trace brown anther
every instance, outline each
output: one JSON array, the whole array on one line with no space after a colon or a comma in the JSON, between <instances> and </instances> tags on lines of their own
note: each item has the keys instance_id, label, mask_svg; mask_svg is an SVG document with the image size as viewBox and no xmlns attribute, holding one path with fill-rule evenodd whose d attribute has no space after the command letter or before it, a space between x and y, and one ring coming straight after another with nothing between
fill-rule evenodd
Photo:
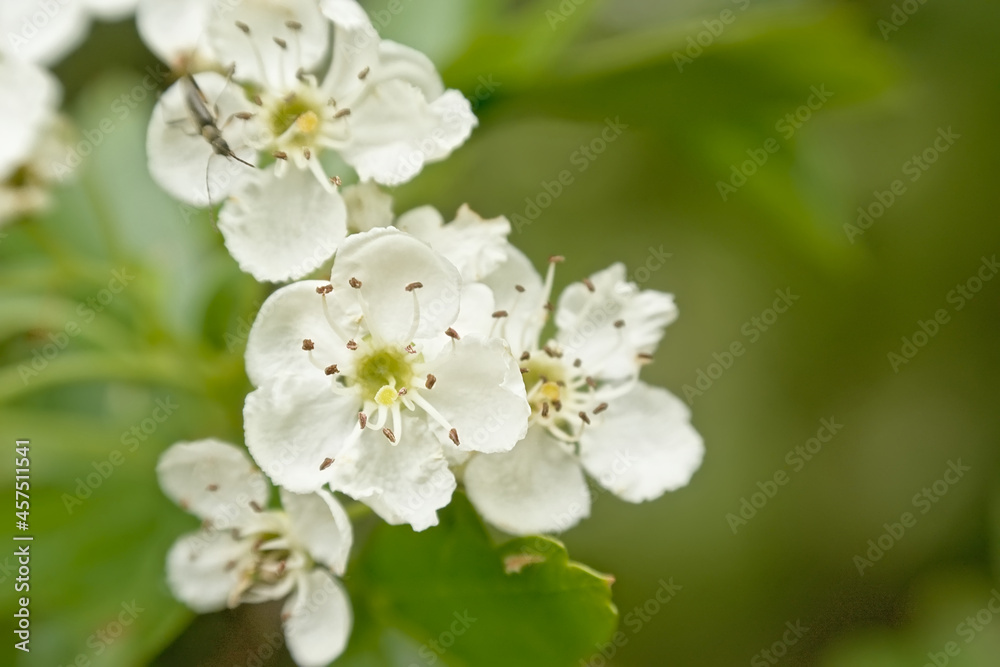
<instances>
[{"instance_id":1,"label":"brown anther","mask_svg":"<svg viewBox=\"0 0 1000 667\"><path fill-rule=\"evenodd\" d=\"M337 176L329 177L329 181L334 185L338 187L342 186L342 181L341 177Z\"/></svg>"},{"instance_id":2,"label":"brown anther","mask_svg":"<svg viewBox=\"0 0 1000 667\"><path fill-rule=\"evenodd\" d=\"M229 560L225 565L225 569L226 571L230 571L234 569L237 565L237 561L235 560Z\"/></svg>"},{"instance_id":3,"label":"brown anther","mask_svg":"<svg viewBox=\"0 0 1000 667\"><path fill-rule=\"evenodd\" d=\"M519 284L515 284L515 288L517 292L521 293L525 292L525 287Z\"/></svg>"},{"instance_id":4,"label":"brown anther","mask_svg":"<svg viewBox=\"0 0 1000 667\"><path fill-rule=\"evenodd\" d=\"M586 424L591 424L591 422L589 416L583 411L579 411L578 415L582 421Z\"/></svg>"},{"instance_id":5,"label":"brown anther","mask_svg":"<svg viewBox=\"0 0 1000 667\"><path fill-rule=\"evenodd\" d=\"M500 318L507 317L509 313L505 310L499 310L492 313L492 317L495 318Z\"/></svg>"},{"instance_id":6,"label":"brown anther","mask_svg":"<svg viewBox=\"0 0 1000 667\"><path fill-rule=\"evenodd\" d=\"M582 280L582 282L587 288L591 293L595 292L595 287L591 280L586 278Z\"/></svg>"},{"instance_id":7,"label":"brown anther","mask_svg":"<svg viewBox=\"0 0 1000 667\"><path fill-rule=\"evenodd\" d=\"M636 356L640 363L649 363L653 361L653 355L646 353L641 353Z\"/></svg>"},{"instance_id":8,"label":"brown anther","mask_svg":"<svg viewBox=\"0 0 1000 667\"><path fill-rule=\"evenodd\" d=\"M357 289L358 289L362 286L362 282L354 277L351 277L348 282L351 287Z\"/></svg>"},{"instance_id":9,"label":"brown anther","mask_svg":"<svg viewBox=\"0 0 1000 667\"><path fill-rule=\"evenodd\" d=\"M348 349L352 351L356 350L358 346L356 342L353 339L348 341L346 345L347 349Z\"/></svg>"},{"instance_id":10,"label":"brown anther","mask_svg":"<svg viewBox=\"0 0 1000 667\"><path fill-rule=\"evenodd\" d=\"M334 459L328 457L324 459L319 468L321 471L326 469L334 463Z\"/></svg>"},{"instance_id":11,"label":"brown anther","mask_svg":"<svg viewBox=\"0 0 1000 667\"><path fill-rule=\"evenodd\" d=\"M593 377L589 376L588 375L585 379L586 384L592 388L596 388L597 384Z\"/></svg>"},{"instance_id":12,"label":"brown anther","mask_svg":"<svg viewBox=\"0 0 1000 667\"><path fill-rule=\"evenodd\" d=\"M543 418L548 416L549 410L549 406L548 402L543 402L541 410L541 415Z\"/></svg>"},{"instance_id":13,"label":"brown anther","mask_svg":"<svg viewBox=\"0 0 1000 667\"><path fill-rule=\"evenodd\" d=\"M411 343L404 348L405 351L410 354L415 354L418 352L417 351L412 343Z\"/></svg>"},{"instance_id":14,"label":"brown anther","mask_svg":"<svg viewBox=\"0 0 1000 667\"><path fill-rule=\"evenodd\" d=\"M248 112L238 112L233 115L238 119L243 120L249 120L253 118L253 114Z\"/></svg>"},{"instance_id":15,"label":"brown anther","mask_svg":"<svg viewBox=\"0 0 1000 667\"><path fill-rule=\"evenodd\" d=\"M548 258L549 263L555 264L565 261L565 257L560 255L553 255Z\"/></svg>"},{"instance_id":16,"label":"brown anther","mask_svg":"<svg viewBox=\"0 0 1000 667\"><path fill-rule=\"evenodd\" d=\"M445 332L448 336L456 340L457 340L461 339L459 335L453 328L449 327Z\"/></svg>"},{"instance_id":17,"label":"brown anther","mask_svg":"<svg viewBox=\"0 0 1000 667\"><path fill-rule=\"evenodd\" d=\"M324 371L326 375L333 375L339 373L339 369L336 363L326 367Z\"/></svg>"},{"instance_id":18,"label":"brown anther","mask_svg":"<svg viewBox=\"0 0 1000 667\"><path fill-rule=\"evenodd\" d=\"M296 70L295 76L298 81L306 82L306 71L301 67Z\"/></svg>"},{"instance_id":19,"label":"brown anther","mask_svg":"<svg viewBox=\"0 0 1000 667\"><path fill-rule=\"evenodd\" d=\"M334 114L333 118L341 118L347 116L351 114L350 108L344 108L339 110Z\"/></svg>"},{"instance_id":20,"label":"brown anther","mask_svg":"<svg viewBox=\"0 0 1000 667\"><path fill-rule=\"evenodd\" d=\"M359 412L359 425L361 429L365 428L367 424L367 415L363 412Z\"/></svg>"},{"instance_id":21,"label":"brown anther","mask_svg":"<svg viewBox=\"0 0 1000 667\"><path fill-rule=\"evenodd\" d=\"M553 400L552 404L556 411L561 411L562 407L562 403L560 400L556 399L554 400Z\"/></svg>"},{"instance_id":22,"label":"brown anther","mask_svg":"<svg viewBox=\"0 0 1000 667\"><path fill-rule=\"evenodd\" d=\"M621 319L618 320L614 322L614 326L617 328L621 328L625 326L625 321Z\"/></svg>"},{"instance_id":23,"label":"brown anther","mask_svg":"<svg viewBox=\"0 0 1000 667\"><path fill-rule=\"evenodd\" d=\"M520 357L520 361L526 361L530 359L530 352L528 351L524 351Z\"/></svg>"},{"instance_id":24,"label":"brown anther","mask_svg":"<svg viewBox=\"0 0 1000 667\"><path fill-rule=\"evenodd\" d=\"M407 394L407 387L403 387L399 389L397 393L399 396L403 396Z\"/></svg>"},{"instance_id":25,"label":"brown anther","mask_svg":"<svg viewBox=\"0 0 1000 667\"><path fill-rule=\"evenodd\" d=\"M315 347L314 342L310 339L304 339L302 343L302 349L306 351L312 351Z\"/></svg>"},{"instance_id":26,"label":"brown anther","mask_svg":"<svg viewBox=\"0 0 1000 667\"><path fill-rule=\"evenodd\" d=\"M432 389L435 384L437 380L433 374L428 374L426 379L425 386L428 390Z\"/></svg>"},{"instance_id":27,"label":"brown anther","mask_svg":"<svg viewBox=\"0 0 1000 667\"><path fill-rule=\"evenodd\" d=\"M286 95L283 99L286 104L292 104L296 99L296 93L294 92L290 92L290 93Z\"/></svg>"},{"instance_id":28,"label":"brown anther","mask_svg":"<svg viewBox=\"0 0 1000 667\"><path fill-rule=\"evenodd\" d=\"M274 151L272 154L273 157L277 159L283 160L287 160L287 153L283 151Z\"/></svg>"},{"instance_id":29,"label":"brown anther","mask_svg":"<svg viewBox=\"0 0 1000 667\"><path fill-rule=\"evenodd\" d=\"M416 282L412 282L405 286L405 291L410 292L423 287L422 283L418 281L414 281Z\"/></svg>"},{"instance_id":30,"label":"brown anther","mask_svg":"<svg viewBox=\"0 0 1000 667\"><path fill-rule=\"evenodd\" d=\"M332 97L330 97L327 102L327 105L336 108L337 104L336 100Z\"/></svg>"},{"instance_id":31,"label":"brown anther","mask_svg":"<svg viewBox=\"0 0 1000 667\"><path fill-rule=\"evenodd\" d=\"M287 28L297 31L301 30L303 26L300 22L293 20L288 20L284 23Z\"/></svg>"},{"instance_id":32,"label":"brown anther","mask_svg":"<svg viewBox=\"0 0 1000 667\"><path fill-rule=\"evenodd\" d=\"M456 446L460 446L460 442L458 434L457 429L453 428L449 431L449 437Z\"/></svg>"},{"instance_id":33,"label":"brown anther","mask_svg":"<svg viewBox=\"0 0 1000 667\"><path fill-rule=\"evenodd\" d=\"M230 534L233 540L237 540L237 541L241 539L241 534L239 530L235 528L230 531Z\"/></svg>"},{"instance_id":34,"label":"brown anther","mask_svg":"<svg viewBox=\"0 0 1000 667\"><path fill-rule=\"evenodd\" d=\"M273 40L279 47L283 49L287 49L287 44L286 40L283 39L278 37L273 37Z\"/></svg>"},{"instance_id":35,"label":"brown anther","mask_svg":"<svg viewBox=\"0 0 1000 667\"><path fill-rule=\"evenodd\" d=\"M311 159L311 151L308 147L303 149L303 154L306 159L309 160Z\"/></svg>"},{"instance_id":36,"label":"brown anther","mask_svg":"<svg viewBox=\"0 0 1000 667\"><path fill-rule=\"evenodd\" d=\"M593 414L599 414L606 410L608 408L608 404L606 402L600 404L592 410Z\"/></svg>"},{"instance_id":37,"label":"brown anther","mask_svg":"<svg viewBox=\"0 0 1000 667\"><path fill-rule=\"evenodd\" d=\"M332 292L333 288L332 284L326 284L316 288L316 292L319 294L328 294Z\"/></svg>"},{"instance_id":38,"label":"brown anther","mask_svg":"<svg viewBox=\"0 0 1000 667\"><path fill-rule=\"evenodd\" d=\"M366 78L370 71L370 67L366 66L363 70L360 71L358 75L358 79L363 80Z\"/></svg>"},{"instance_id":39,"label":"brown anther","mask_svg":"<svg viewBox=\"0 0 1000 667\"><path fill-rule=\"evenodd\" d=\"M206 488L206 490L210 492L214 492L218 490L219 486L216 484L209 484Z\"/></svg>"},{"instance_id":40,"label":"brown anther","mask_svg":"<svg viewBox=\"0 0 1000 667\"><path fill-rule=\"evenodd\" d=\"M250 34L250 29L248 25L241 21L236 21L235 26L240 30L246 34Z\"/></svg>"},{"instance_id":41,"label":"brown anther","mask_svg":"<svg viewBox=\"0 0 1000 667\"><path fill-rule=\"evenodd\" d=\"M250 501L249 505L253 511L259 513L263 511L260 505L255 501Z\"/></svg>"},{"instance_id":42,"label":"brown anther","mask_svg":"<svg viewBox=\"0 0 1000 667\"><path fill-rule=\"evenodd\" d=\"M550 312L554 312L555 309L551 301L545 301L547 302L543 305L544 309Z\"/></svg>"},{"instance_id":43,"label":"brown anther","mask_svg":"<svg viewBox=\"0 0 1000 667\"><path fill-rule=\"evenodd\" d=\"M289 612L283 612L280 617L281 621L284 622L290 619L291 617L291 613Z\"/></svg>"},{"instance_id":44,"label":"brown anther","mask_svg":"<svg viewBox=\"0 0 1000 667\"><path fill-rule=\"evenodd\" d=\"M392 430L385 426L382 430L383 435L392 443L395 444L396 440Z\"/></svg>"},{"instance_id":45,"label":"brown anther","mask_svg":"<svg viewBox=\"0 0 1000 667\"><path fill-rule=\"evenodd\" d=\"M553 358L560 358L563 356L563 352L547 345L543 347L543 351L549 356Z\"/></svg>"},{"instance_id":46,"label":"brown anther","mask_svg":"<svg viewBox=\"0 0 1000 667\"><path fill-rule=\"evenodd\" d=\"M287 566L287 562L284 560L282 560L278 562L277 570L277 574L279 575L283 574Z\"/></svg>"},{"instance_id":47,"label":"brown anther","mask_svg":"<svg viewBox=\"0 0 1000 667\"><path fill-rule=\"evenodd\" d=\"M576 358L573 363L574 367L578 368L582 365L582 361L580 358Z\"/></svg>"},{"instance_id":48,"label":"brown anther","mask_svg":"<svg viewBox=\"0 0 1000 667\"><path fill-rule=\"evenodd\" d=\"M526 375L531 372L526 368L522 368L518 370L522 371L521 372L521 375Z\"/></svg>"},{"instance_id":49,"label":"brown anther","mask_svg":"<svg viewBox=\"0 0 1000 667\"><path fill-rule=\"evenodd\" d=\"M545 375L540 375L538 380L544 384L548 382L548 377Z\"/></svg>"}]
</instances>

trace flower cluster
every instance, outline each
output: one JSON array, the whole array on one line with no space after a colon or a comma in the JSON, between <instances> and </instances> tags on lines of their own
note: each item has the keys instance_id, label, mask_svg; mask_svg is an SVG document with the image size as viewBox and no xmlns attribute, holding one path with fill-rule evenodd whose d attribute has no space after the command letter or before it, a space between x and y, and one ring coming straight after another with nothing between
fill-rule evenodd
<instances>
[{"instance_id":1,"label":"flower cluster","mask_svg":"<svg viewBox=\"0 0 1000 667\"><path fill-rule=\"evenodd\" d=\"M464 205L449 222L431 206L395 216L388 188L405 182L464 143L477 122L465 97L446 87L426 56L380 37L356 0L244 0L218 11L209 0L140 0L136 18L143 39L178 75L153 110L147 134L148 169L162 188L190 206L220 206L217 225L235 262L261 282L283 283L263 303L249 332L245 363L253 389L244 403L244 437L253 462L239 448L213 440L177 444L162 455L158 470L163 492L204 522L200 530L179 539L168 556L168 581L177 598L199 612L285 597L283 620L292 656L299 665L326 664L344 651L353 621L349 599L335 577L344 574L352 539L351 523L334 492L392 524L405 524L420 532L434 525L460 485L485 520L510 534L565 531L590 514L591 492L586 477L627 502L646 502L687 484L703 458L703 444L682 401L639 378L677 312L672 295L638 287L619 263L569 286L552 305L557 257L552 257L543 277L508 239L512 227L504 216L486 220ZM281 509L267 509L268 479L280 488Z\"/></svg>"}]
</instances>

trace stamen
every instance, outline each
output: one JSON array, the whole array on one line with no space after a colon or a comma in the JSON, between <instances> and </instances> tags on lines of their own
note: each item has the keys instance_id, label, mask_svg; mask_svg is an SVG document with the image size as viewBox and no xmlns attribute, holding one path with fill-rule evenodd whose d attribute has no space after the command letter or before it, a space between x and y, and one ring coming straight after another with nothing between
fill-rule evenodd
<instances>
[{"instance_id":1,"label":"stamen","mask_svg":"<svg viewBox=\"0 0 1000 667\"><path fill-rule=\"evenodd\" d=\"M582 365L582 361L580 358L576 358L573 363L574 367L578 368Z\"/></svg>"},{"instance_id":2,"label":"stamen","mask_svg":"<svg viewBox=\"0 0 1000 667\"><path fill-rule=\"evenodd\" d=\"M315 349L315 343L310 339L304 339L302 343L302 349L306 351L310 351Z\"/></svg>"},{"instance_id":3,"label":"stamen","mask_svg":"<svg viewBox=\"0 0 1000 667\"><path fill-rule=\"evenodd\" d=\"M345 108L338 110L333 116L333 118L337 119L345 117L351 114L351 108Z\"/></svg>"},{"instance_id":4,"label":"stamen","mask_svg":"<svg viewBox=\"0 0 1000 667\"><path fill-rule=\"evenodd\" d=\"M459 335L453 328L449 327L445 332L447 335L456 340L460 340L460 336Z\"/></svg>"},{"instance_id":5,"label":"stamen","mask_svg":"<svg viewBox=\"0 0 1000 667\"><path fill-rule=\"evenodd\" d=\"M521 284L516 284L515 286L515 290L520 293L522 293L526 291L524 286L520 285Z\"/></svg>"},{"instance_id":6,"label":"stamen","mask_svg":"<svg viewBox=\"0 0 1000 667\"><path fill-rule=\"evenodd\" d=\"M206 490L210 492L214 492L218 490L219 486L216 484L209 484L206 488Z\"/></svg>"},{"instance_id":7,"label":"stamen","mask_svg":"<svg viewBox=\"0 0 1000 667\"><path fill-rule=\"evenodd\" d=\"M301 30L303 26L300 22L292 20L286 20L284 24L288 28L293 31L297 31Z\"/></svg>"},{"instance_id":8,"label":"stamen","mask_svg":"<svg viewBox=\"0 0 1000 667\"><path fill-rule=\"evenodd\" d=\"M255 501L250 501L249 505L253 511L259 513L263 511L260 505Z\"/></svg>"},{"instance_id":9,"label":"stamen","mask_svg":"<svg viewBox=\"0 0 1000 667\"><path fill-rule=\"evenodd\" d=\"M625 326L625 321L621 319L620 319L614 322L615 329L616 328L621 328Z\"/></svg>"},{"instance_id":10,"label":"stamen","mask_svg":"<svg viewBox=\"0 0 1000 667\"><path fill-rule=\"evenodd\" d=\"M235 21L235 26L245 34L250 35L250 30L249 26L245 23L241 21Z\"/></svg>"},{"instance_id":11,"label":"stamen","mask_svg":"<svg viewBox=\"0 0 1000 667\"><path fill-rule=\"evenodd\" d=\"M307 147L303 149L303 154L306 160L312 159L311 158L311 150Z\"/></svg>"},{"instance_id":12,"label":"stamen","mask_svg":"<svg viewBox=\"0 0 1000 667\"><path fill-rule=\"evenodd\" d=\"M549 410L549 406L548 402L543 402L541 410L541 415L543 418L548 416Z\"/></svg>"},{"instance_id":13,"label":"stamen","mask_svg":"<svg viewBox=\"0 0 1000 667\"><path fill-rule=\"evenodd\" d=\"M423 287L422 283L418 281L414 282L410 282L405 288L406 292L411 292L415 290Z\"/></svg>"},{"instance_id":14,"label":"stamen","mask_svg":"<svg viewBox=\"0 0 1000 667\"><path fill-rule=\"evenodd\" d=\"M283 50L287 49L287 42L283 39L276 36L272 38L275 43Z\"/></svg>"},{"instance_id":15,"label":"stamen","mask_svg":"<svg viewBox=\"0 0 1000 667\"><path fill-rule=\"evenodd\" d=\"M551 403L557 412L561 411L562 407L562 403L560 400L556 399Z\"/></svg>"},{"instance_id":16,"label":"stamen","mask_svg":"<svg viewBox=\"0 0 1000 667\"><path fill-rule=\"evenodd\" d=\"M526 351L524 351L520 357L520 361L526 361L530 359L530 352Z\"/></svg>"},{"instance_id":17,"label":"stamen","mask_svg":"<svg viewBox=\"0 0 1000 667\"><path fill-rule=\"evenodd\" d=\"M417 351L412 343L407 345L404 349L407 353L411 354L415 354L418 352Z\"/></svg>"},{"instance_id":18,"label":"stamen","mask_svg":"<svg viewBox=\"0 0 1000 667\"><path fill-rule=\"evenodd\" d=\"M437 380L433 374L428 374L426 379L425 386L428 390L432 389L435 384Z\"/></svg>"},{"instance_id":19,"label":"stamen","mask_svg":"<svg viewBox=\"0 0 1000 667\"><path fill-rule=\"evenodd\" d=\"M324 369L325 375L333 375L338 373L339 371L337 364L332 364Z\"/></svg>"},{"instance_id":20,"label":"stamen","mask_svg":"<svg viewBox=\"0 0 1000 667\"><path fill-rule=\"evenodd\" d=\"M588 375L585 379L586 384L592 388L596 388L597 384L593 377L589 376Z\"/></svg>"},{"instance_id":21,"label":"stamen","mask_svg":"<svg viewBox=\"0 0 1000 667\"><path fill-rule=\"evenodd\" d=\"M505 310L499 310L492 313L492 317L495 318L500 318L507 317L509 313Z\"/></svg>"},{"instance_id":22,"label":"stamen","mask_svg":"<svg viewBox=\"0 0 1000 667\"><path fill-rule=\"evenodd\" d=\"M608 408L608 404L606 402L600 404L592 410L593 414L599 414L606 410Z\"/></svg>"},{"instance_id":23,"label":"stamen","mask_svg":"<svg viewBox=\"0 0 1000 667\"><path fill-rule=\"evenodd\" d=\"M356 342L352 339L348 341L346 345L347 349L352 351L357 350L358 346Z\"/></svg>"},{"instance_id":24,"label":"stamen","mask_svg":"<svg viewBox=\"0 0 1000 667\"><path fill-rule=\"evenodd\" d=\"M578 415L582 421L586 424L591 424L591 422L589 416L583 411L579 411Z\"/></svg>"},{"instance_id":25,"label":"stamen","mask_svg":"<svg viewBox=\"0 0 1000 667\"><path fill-rule=\"evenodd\" d=\"M283 160L287 160L288 156L286 152L282 151L274 151L271 155L277 159Z\"/></svg>"},{"instance_id":26,"label":"stamen","mask_svg":"<svg viewBox=\"0 0 1000 667\"><path fill-rule=\"evenodd\" d=\"M316 292L322 295L331 293L333 290L333 284L326 284L328 285L323 285L316 288Z\"/></svg>"},{"instance_id":27,"label":"stamen","mask_svg":"<svg viewBox=\"0 0 1000 667\"><path fill-rule=\"evenodd\" d=\"M370 71L370 67L366 66L360 73L359 71L358 77L360 80L364 80L366 78Z\"/></svg>"},{"instance_id":28,"label":"stamen","mask_svg":"<svg viewBox=\"0 0 1000 667\"><path fill-rule=\"evenodd\" d=\"M235 118L246 121L252 119L254 116L254 114L247 112L236 112L234 115Z\"/></svg>"},{"instance_id":29,"label":"stamen","mask_svg":"<svg viewBox=\"0 0 1000 667\"><path fill-rule=\"evenodd\" d=\"M595 287L592 281L588 278L583 278L582 282L586 287L592 293L596 291Z\"/></svg>"},{"instance_id":30,"label":"stamen","mask_svg":"<svg viewBox=\"0 0 1000 667\"><path fill-rule=\"evenodd\" d=\"M358 289L362 286L362 282L359 280L353 277L352 276L349 280L349 285L353 288Z\"/></svg>"},{"instance_id":31,"label":"stamen","mask_svg":"<svg viewBox=\"0 0 1000 667\"><path fill-rule=\"evenodd\" d=\"M362 430L366 427L368 419L366 414L363 412L359 412L359 425Z\"/></svg>"},{"instance_id":32,"label":"stamen","mask_svg":"<svg viewBox=\"0 0 1000 667\"><path fill-rule=\"evenodd\" d=\"M460 446L460 442L458 434L457 429L453 428L449 432L449 437L456 446Z\"/></svg>"},{"instance_id":33,"label":"stamen","mask_svg":"<svg viewBox=\"0 0 1000 667\"><path fill-rule=\"evenodd\" d=\"M334 463L334 459L328 457L324 459L319 468L322 471L326 469Z\"/></svg>"},{"instance_id":34,"label":"stamen","mask_svg":"<svg viewBox=\"0 0 1000 667\"><path fill-rule=\"evenodd\" d=\"M341 177L337 176L329 177L329 181L335 186L339 187L342 185L342 181Z\"/></svg>"},{"instance_id":35,"label":"stamen","mask_svg":"<svg viewBox=\"0 0 1000 667\"><path fill-rule=\"evenodd\" d=\"M396 444L396 439L392 431L387 427L381 429L383 434L391 443Z\"/></svg>"}]
</instances>

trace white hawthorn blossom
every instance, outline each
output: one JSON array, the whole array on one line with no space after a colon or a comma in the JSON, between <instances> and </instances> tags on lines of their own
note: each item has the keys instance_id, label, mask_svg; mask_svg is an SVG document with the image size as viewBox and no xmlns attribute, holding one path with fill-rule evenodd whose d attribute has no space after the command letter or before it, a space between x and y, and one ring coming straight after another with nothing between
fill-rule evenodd
<instances>
[{"instance_id":1,"label":"white hawthorn blossom","mask_svg":"<svg viewBox=\"0 0 1000 667\"><path fill-rule=\"evenodd\" d=\"M532 411L527 436L509 453L472 455L464 464L463 480L470 499L487 521L512 534L564 531L589 515L591 499L583 473L589 473L604 488L630 503L649 500L686 485L703 458L703 440L690 424L690 413L682 401L667 391L638 380L640 368L650 360L666 326L677 317L672 295L638 288L626 278L624 265L617 264L565 289L555 310L556 335L546 342L542 337L557 259L553 258L544 283L519 251L508 246L508 261L483 281L493 289L495 313L492 322L480 321L480 330L488 328L506 337L519 361Z\"/></svg>"},{"instance_id":2,"label":"white hawthorn blossom","mask_svg":"<svg viewBox=\"0 0 1000 667\"><path fill-rule=\"evenodd\" d=\"M281 616L288 647L295 662L302 667L325 666L338 657L346 646L352 627L352 611L346 591L333 575L343 576L352 542L352 527L345 511L328 491L300 495L281 489L282 510L266 509L269 493L268 482L241 449L215 439L177 443L163 453L156 468L162 491L181 507L204 521L201 529L178 538L167 556L167 579L174 596L198 613L207 613L247 603L286 599Z\"/></svg>"},{"instance_id":3,"label":"white hawthorn blossom","mask_svg":"<svg viewBox=\"0 0 1000 667\"><path fill-rule=\"evenodd\" d=\"M55 64L79 46L87 36L93 18L112 21L121 20L133 12L138 0L4 0L0 5L0 53L6 53L16 57L46 65Z\"/></svg>"},{"instance_id":4,"label":"white hawthorn blossom","mask_svg":"<svg viewBox=\"0 0 1000 667\"><path fill-rule=\"evenodd\" d=\"M466 140L477 122L468 101L456 90L446 90L432 63L422 53L379 37L367 16L354 0L297 1L247 0L229 11L210 14L203 30L213 57L224 67L233 66L233 84L227 87L222 76L205 73L194 78L204 94L206 110L219 106L216 122L226 143L211 146L191 116L191 83L185 77L164 94L151 121L147 138L150 169L157 181L175 197L198 207L229 197L220 214L220 229L230 251L242 268L260 280L279 282L302 277L328 260L346 233L346 208L337 187L341 178L328 174L323 161L342 160L363 179L394 186L412 179L426 163L445 158ZM321 78L313 72L328 49L329 23L333 24L332 55ZM258 170L239 162L257 163L255 155L265 156Z\"/></svg>"},{"instance_id":5,"label":"white hawthorn blossom","mask_svg":"<svg viewBox=\"0 0 1000 667\"><path fill-rule=\"evenodd\" d=\"M418 531L437 523L436 510L448 504L456 484L446 452L507 452L524 436L530 411L517 362L502 339L460 335L452 328L458 316L462 285L457 268L423 242L394 228L378 228L348 237L338 250L329 281L303 281L280 288L262 306L249 334L246 358L248 376L257 388L247 398L244 411L246 440L252 456L273 481L295 492L310 492L327 485L364 502L391 524L409 523Z\"/></svg>"},{"instance_id":6,"label":"white hawthorn blossom","mask_svg":"<svg viewBox=\"0 0 1000 667\"><path fill-rule=\"evenodd\" d=\"M58 165L63 153L70 130L67 122L57 112L62 92L58 81L46 70L33 64L13 58L0 56L0 225L15 218L36 212L46 207L49 201L49 185L58 178Z\"/></svg>"}]
</instances>

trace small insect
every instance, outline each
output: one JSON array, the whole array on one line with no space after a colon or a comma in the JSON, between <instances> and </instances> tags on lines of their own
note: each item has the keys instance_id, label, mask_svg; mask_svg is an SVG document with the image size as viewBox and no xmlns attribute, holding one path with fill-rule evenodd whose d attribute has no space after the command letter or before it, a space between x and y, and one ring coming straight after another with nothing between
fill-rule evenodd
<instances>
[{"instance_id":1,"label":"small insect","mask_svg":"<svg viewBox=\"0 0 1000 667\"><path fill-rule=\"evenodd\" d=\"M210 110L207 99L195 80L190 74L184 74L182 78L186 91L185 102L192 117L197 124L200 135L210 144L215 154L234 159L252 168L256 167L235 154L223 136L218 124L217 109Z\"/></svg>"},{"instance_id":2,"label":"small insect","mask_svg":"<svg viewBox=\"0 0 1000 667\"><path fill-rule=\"evenodd\" d=\"M233 159L251 168L257 168L253 164L237 156L221 133L230 118L220 128L218 118L219 114L217 105L210 105L205 95L191 74L185 73L181 78L185 93L185 103L191 118L197 126L198 131L195 136L200 136L208 142L213 151L213 155L219 155ZM205 180L205 187L209 205L210 216L214 225L214 217L209 175L210 156L209 161L206 165ZM250 118L249 114L238 113L233 115L244 120Z\"/></svg>"}]
</instances>

